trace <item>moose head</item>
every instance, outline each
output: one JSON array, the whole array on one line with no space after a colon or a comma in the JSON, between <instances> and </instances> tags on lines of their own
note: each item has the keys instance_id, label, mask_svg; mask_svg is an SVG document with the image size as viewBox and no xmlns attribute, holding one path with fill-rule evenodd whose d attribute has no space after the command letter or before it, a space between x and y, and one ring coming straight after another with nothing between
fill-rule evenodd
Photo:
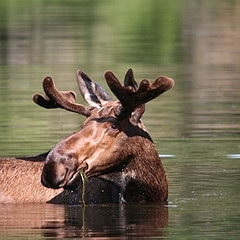
<instances>
[{"instance_id":1,"label":"moose head","mask_svg":"<svg viewBox=\"0 0 240 240\"><path fill-rule=\"evenodd\" d=\"M167 200L168 194L168 185L166 175L160 159L154 144L141 119L145 109L145 104L168 90L173 86L174 82L171 78L165 77L159 77L152 83L145 79L141 81L139 87L134 78L133 72L130 68L125 75L124 84L122 85L116 76L110 71L105 71L105 78L109 87L118 100L113 100L110 96L99 84L95 82L86 74L80 70L77 71L77 80L80 92L89 106L82 105L75 102L76 95L73 91L63 92L57 90L51 77L46 77L43 81L43 86L46 96L44 97L38 94L33 95L33 101L39 105L46 108L62 108L86 116L85 122L83 122L79 131L61 140L49 153L46 159L42 172L41 180L43 185L50 188L70 188L79 176L79 172L83 171L88 179L93 177L102 179L112 182L119 189L120 201L133 202L158 201L163 202Z\"/></svg>"}]
</instances>

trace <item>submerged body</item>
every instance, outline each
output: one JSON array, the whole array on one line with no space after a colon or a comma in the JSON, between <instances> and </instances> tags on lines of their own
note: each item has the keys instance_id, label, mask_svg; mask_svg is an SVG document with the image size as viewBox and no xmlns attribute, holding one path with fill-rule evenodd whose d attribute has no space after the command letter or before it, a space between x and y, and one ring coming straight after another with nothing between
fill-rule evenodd
<instances>
[{"instance_id":1,"label":"submerged body","mask_svg":"<svg viewBox=\"0 0 240 240\"><path fill-rule=\"evenodd\" d=\"M40 178L44 162L40 161L30 161L21 159L11 158L2 158L0 161L0 202L3 203L45 203L62 192L62 189L48 189L44 187L41 183Z\"/></svg>"},{"instance_id":2,"label":"submerged body","mask_svg":"<svg viewBox=\"0 0 240 240\"><path fill-rule=\"evenodd\" d=\"M75 183L71 188L65 189L61 188L57 189L53 189L44 187L41 182L41 176L44 160L40 154L40 158L32 157L23 159L9 158L0 158L0 203L42 203L65 204L82 204L82 184L80 176L76 179ZM92 178L87 181L86 185L85 200L86 204L104 203L108 203L112 202L117 203L119 202L119 191L117 187L110 183L100 179Z\"/></svg>"},{"instance_id":3,"label":"submerged body","mask_svg":"<svg viewBox=\"0 0 240 240\"><path fill-rule=\"evenodd\" d=\"M40 203L45 203L50 199L54 197L62 191L61 189L55 190L57 189L47 189L41 184L40 179L43 163L35 162L29 162L16 159L4 159L0 161L0 202L7 203L31 203L35 202Z\"/></svg>"}]
</instances>

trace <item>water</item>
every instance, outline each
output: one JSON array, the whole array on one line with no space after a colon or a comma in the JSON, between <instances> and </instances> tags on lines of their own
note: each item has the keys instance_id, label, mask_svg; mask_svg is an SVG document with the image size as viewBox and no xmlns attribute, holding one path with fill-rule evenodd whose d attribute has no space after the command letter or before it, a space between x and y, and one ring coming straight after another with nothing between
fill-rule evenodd
<instances>
[{"instance_id":1,"label":"water","mask_svg":"<svg viewBox=\"0 0 240 240\"><path fill-rule=\"evenodd\" d=\"M175 85L172 90L148 104L143 120L155 142L169 179L169 202L165 207L158 204L134 205L98 205L88 206L84 209L79 206L60 206L44 204L0 205L0 239L86 238L121 239L161 238L168 239L238 239L240 234L239 226L240 134L240 86L239 82L240 46L240 3L236 1L189 1L185 0L177 1L85 1L0 1L0 156L17 156L38 154L49 149L64 136L78 130L83 117L61 110L50 110L42 109L32 103L31 96L36 92L42 93L41 81L47 75L52 76L60 90L77 90L75 71L80 68L107 88L103 78L104 70L111 69L121 80L129 67L134 70L137 81L146 78L152 81L159 75L165 75L175 79ZM83 103L80 95L77 101Z\"/></svg>"}]
</instances>

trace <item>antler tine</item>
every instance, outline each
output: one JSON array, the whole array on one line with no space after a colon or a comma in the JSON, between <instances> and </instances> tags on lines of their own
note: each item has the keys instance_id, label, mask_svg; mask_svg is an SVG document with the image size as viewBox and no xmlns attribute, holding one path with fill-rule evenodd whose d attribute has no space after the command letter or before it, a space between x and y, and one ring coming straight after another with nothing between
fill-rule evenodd
<instances>
[{"instance_id":1,"label":"antler tine","mask_svg":"<svg viewBox=\"0 0 240 240\"><path fill-rule=\"evenodd\" d=\"M45 108L61 108L84 115L85 116L89 116L90 114L90 108L86 107L83 105L75 103L76 94L73 91L65 92L58 91L55 86L54 82L51 77L45 77L43 81L43 88L46 95L46 98L45 98L38 94L33 95L33 101L37 104Z\"/></svg>"},{"instance_id":2,"label":"antler tine","mask_svg":"<svg viewBox=\"0 0 240 240\"><path fill-rule=\"evenodd\" d=\"M106 71L105 74L105 78L109 87L114 94L118 99L124 107L128 105L129 107L128 103L129 105L131 103L127 102L126 96L131 96L133 95L135 91L134 89L131 85L123 86L122 85L115 75L110 71Z\"/></svg>"},{"instance_id":3,"label":"antler tine","mask_svg":"<svg viewBox=\"0 0 240 240\"><path fill-rule=\"evenodd\" d=\"M124 85L125 87L127 86L131 86L135 89L133 90L137 90L138 86L137 83L134 78L133 70L131 69L129 69L126 74L125 77L124 81Z\"/></svg>"},{"instance_id":4,"label":"antler tine","mask_svg":"<svg viewBox=\"0 0 240 240\"><path fill-rule=\"evenodd\" d=\"M48 109L55 108L60 108L59 104L57 103L52 99L50 99L46 94L44 97L39 94L34 94L32 98L33 101L40 106ZM63 97L72 103L75 102L76 97L76 93L73 91L60 91L61 95L65 96Z\"/></svg>"},{"instance_id":5,"label":"antler tine","mask_svg":"<svg viewBox=\"0 0 240 240\"><path fill-rule=\"evenodd\" d=\"M117 78L111 71L106 71L105 76L106 80L111 90L121 103L123 108L122 111L126 112L130 112L132 111L137 107L148 102L153 99L157 97L171 88L174 84L174 80L170 78L166 77L159 77L151 84L149 81L145 79L141 81L139 88L135 90L131 87L127 86L122 86L122 85Z\"/></svg>"}]
</instances>

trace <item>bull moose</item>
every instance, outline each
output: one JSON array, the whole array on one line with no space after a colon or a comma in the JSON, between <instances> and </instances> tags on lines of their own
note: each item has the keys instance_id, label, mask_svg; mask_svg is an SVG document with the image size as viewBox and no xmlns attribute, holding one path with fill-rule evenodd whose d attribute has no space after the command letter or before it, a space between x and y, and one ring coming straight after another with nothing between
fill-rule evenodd
<instances>
[{"instance_id":1,"label":"bull moose","mask_svg":"<svg viewBox=\"0 0 240 240\"><path fill-rule=\"evenodd\" d=\"M0 190L0 199L11 199L11 193L6 193L4 189L15 180L21 185L22 191L18 193L24 196L20 199L15 198L15 202L43 202L75 204L81 202L83 196L86 203L113 203L160 202L166 202L168 197L168 184L165 171L154 144L141 119L145 109L145 104L168 90L174 85L174 81L167 77L159 77L152 83L145 79L138 85L134 78L133 72L130 68L125 75L123 86L116 76L110 71L105 71L105 77L107 84L118 100L113 100L107 92L97 83L92 80L87 74L80 70L77 71L77 81L80 92L89 106L85 106L75 102L76 94L72 91L65 92L58 91L52 78L47 76L43 81L44 96L37 94L33 95L33 102L45 108L60 108L80 114L86 117L85 121L81 124L81 129L60 141L47 153L32 158L16 159L0 159L0 186L6 186ZM31 177L31 185L27 186L16 176L7 180L3 176L6 172L11 175L11 171L19 170L24 176L24 172L18 165L28 164L30 169L26 169L26 174ZM29 200L30 189L26 192L24 187L35 188L34 192L41 188L39 196ZM42 184L46 187L40 186L40 178ZM26 182L30 180L25 177Z\"/></svg>"}]
</instances>

